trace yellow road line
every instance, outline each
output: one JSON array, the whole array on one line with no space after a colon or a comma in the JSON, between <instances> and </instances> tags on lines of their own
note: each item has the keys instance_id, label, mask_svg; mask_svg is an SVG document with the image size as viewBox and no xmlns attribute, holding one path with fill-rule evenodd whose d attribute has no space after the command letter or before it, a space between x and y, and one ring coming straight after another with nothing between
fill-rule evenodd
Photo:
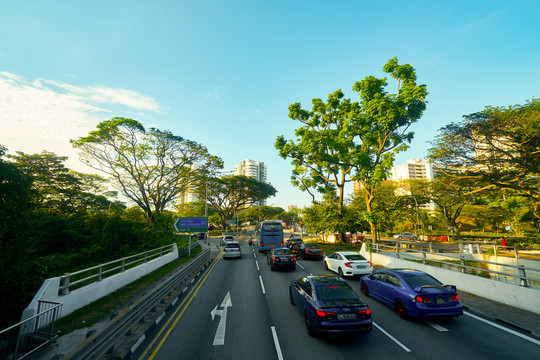
<instances>
[{"instance_id":1,"label":"yellow road line","mask_svg":"<svg viewBox=\"0 0 540 360\"><path fill-rule=\"evenodd\" d=\"M173 314L159 332L142 354L138 359L144 359L144 358L154 345L156 341L160 338L163 332L168 327L170 323L175 317L177 313L181 310L180 314L178 316L167 331L163 338L159 343L148 359L153 359L167 338L170 334L181 317L187 308L202 285L206 280L215 266L222 256L222 252L220 252L218 256L205 276L199 280L199 284L194 287L188 294L188 295L182 302L178 307Z\"/></svg>"}]
</instances>

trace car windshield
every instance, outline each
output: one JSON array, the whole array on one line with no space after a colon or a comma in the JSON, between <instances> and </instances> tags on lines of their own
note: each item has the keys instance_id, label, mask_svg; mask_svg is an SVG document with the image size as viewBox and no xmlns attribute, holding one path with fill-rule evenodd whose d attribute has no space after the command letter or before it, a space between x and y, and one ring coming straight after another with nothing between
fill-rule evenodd
<instances>
[{"instance_id":1,"label":"car windshield","mask_svg":"<svg viewBox=\"0 0 540 360\"><path fill-rule=\"evenodd\" d=\"M427 274L423 274L421 275L416 275L404 276L404 279L413 289L419 286L426 286L424 285L432 286L441 285L443 284L433 277Z\"/></svg>"},{"instance_id":2,"label":"car windshield","mask_svg":"<svg viewBox=\"0 0 540 360\"><path fill-rule=\"evenodd\" d=\"M278 231L282 229L282 225L277 223L273 224L264 224L262 227L263 230L266 231Z\"/></svg>"},{"instance_id":3,"label":"car windshield","mask_svg":"<svg viewBox=\"0 0 540 360\"><path fill-rule=\"evenodd\" d=\"M292 254L291 250L287 249L276 249L278 250L274 250L274 255L292 255Z\"/></svg>"},{"instance_id":4,"label":"car windshield","mask_svg":"<svg viewBox=\"0 0 540 360\"><path fill-rule=\"evenodd\" d=\"M348 254L344 255L347 260L367 260L362 255L358 254Z\"/></svg>"}]
</instances>

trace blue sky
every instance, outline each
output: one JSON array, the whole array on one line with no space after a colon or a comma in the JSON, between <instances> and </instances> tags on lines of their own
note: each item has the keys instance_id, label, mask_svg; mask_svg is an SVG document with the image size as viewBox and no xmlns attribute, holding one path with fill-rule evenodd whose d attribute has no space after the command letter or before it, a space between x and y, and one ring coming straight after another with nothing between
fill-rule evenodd
<instances>
[{"instance_id":1,"label":"blue sky","mask_svg":"<svg viewBox=\"0 0 540 360\"><path fill-rule=\"evenodd\" d=\"M273 145L278 135L291 139L298 124L288 118L288 105L297 101L309 109L313 98L325 99L329 93L341 88L349 99L358 99L351 86L366 76L383 77L382 67L392 56L415 67L419 84L426 84L429 92L427 108L422 118L412 127L415 137L408 151L397 156L396 165L413 158L424 158L439 128L486 107L520 104L540 95L540 1L294 1L226 1L208 0L186 1L22 1L0 0L0 142L12 152L36 153L45 150L70 157L68 167L83 170L68 140L87 135L100 121L117 116L128 117L201 143L225 162L225 171L234 169L234 165L248 158L267 164L269 180L279 192L267 203L285 208L289 205L309 206L310 197L290 185L291 161L281 159ZM389 92L395 92L395 83L389 81Z\"/></svg>"}]
</instances>

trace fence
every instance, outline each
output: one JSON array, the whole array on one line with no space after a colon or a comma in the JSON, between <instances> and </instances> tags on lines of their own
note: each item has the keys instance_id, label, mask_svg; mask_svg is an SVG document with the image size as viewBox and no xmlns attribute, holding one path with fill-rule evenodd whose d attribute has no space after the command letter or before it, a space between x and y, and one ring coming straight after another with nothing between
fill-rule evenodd
<instances>
[{"instance_id":1,"label":"fence","mask_svg":"<svg viewBox=\"0 0 540 360\"><path fill-rule=\"evenodd\" d=\"M495 244L473 243L459 243L453 244L427 243L387 240L379 243L371 243L371 251L378 253L388 252L394 253L397 258L420 262L424 265L432 265L469 274L477 275L500 281L503 280L520 286L540 289L540 260L540 252L520 252L518 248L501 247ZM522 265L519 261L539 265L534 267ZM490 259L496 255L498 261L483 260L486 256ZM514 263L504 263L510 258ZM508 281L508 278L515 279L515 281ZM529 261L523 257L530 257Z\"/></svg>"},{"instance_id":2,"label":"fence","mask_svg":"<svg viewBox=\"0 0 540 360\"><path fill-rule=\"evenodd\" d=\"M72 290L89 284L93 282L100 281L105 278L142 264L147 262L155 258L160 257L166 254L173 252L175 243L141 253L119 259L75 272L66 274L60 277L59 295L67 295Z\"/></svg>"},{"instance_id":3,"label":"fence","mask_svg":"<svg viewBox=\"0 0 540 360\"><path fill-rule=\"evenodd\" d=\"M54 326L55 322L60 316L62 304L53 302L40 301L38 312L35 316L20 322L4 330L0 331L0 359L22 359L32 354L52 341L57 337L54 331Z\"/></svg>"}]
</instances>

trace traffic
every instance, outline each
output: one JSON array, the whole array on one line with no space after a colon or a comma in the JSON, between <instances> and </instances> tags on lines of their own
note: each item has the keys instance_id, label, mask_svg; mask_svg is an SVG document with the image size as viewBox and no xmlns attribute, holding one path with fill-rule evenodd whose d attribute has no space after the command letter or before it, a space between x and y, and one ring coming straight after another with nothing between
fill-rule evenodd
<instances>
[{"instance_id":1,"label":"traffic","mask_svg":"<svg viewBox=\"0 0 540 360\"><path fill-rule=\"evenodd\" d=\"M178 315L173 315L160 331L156 330L153 338L140 346L135 356L141 359L168 359L172 358L203 359L342 359L365 357L376 359L429 357L489 359L496 358L534 358L538 353L540 342L512 335L505 331L474 318L464 311L459 300L459 284L442 284L428 274L401 273L399 279L408 285L402 307L389 304L382 296L389 291L373 284L382 281L381 273L388 277L393 273L371 268L370 274L341 277L334 271L325 269L325 259L307 260L293 255L291 249L278 242L271 252L259 252L260 237L251 235L253 245L249 245L250 236L246 235L233 238L241 246L241 257L234 261L221 261L220 254L202 282L194 285L195 291L184 300L186 305L178 307ZM274 267L274 272L268 260L275 255L277 248L295 258L295 266ZM223 254L223 246L219 245L220 239L210 239L210 245ZM449 313L448 306L455 310Z\"/></svg>"}]
</instances>

